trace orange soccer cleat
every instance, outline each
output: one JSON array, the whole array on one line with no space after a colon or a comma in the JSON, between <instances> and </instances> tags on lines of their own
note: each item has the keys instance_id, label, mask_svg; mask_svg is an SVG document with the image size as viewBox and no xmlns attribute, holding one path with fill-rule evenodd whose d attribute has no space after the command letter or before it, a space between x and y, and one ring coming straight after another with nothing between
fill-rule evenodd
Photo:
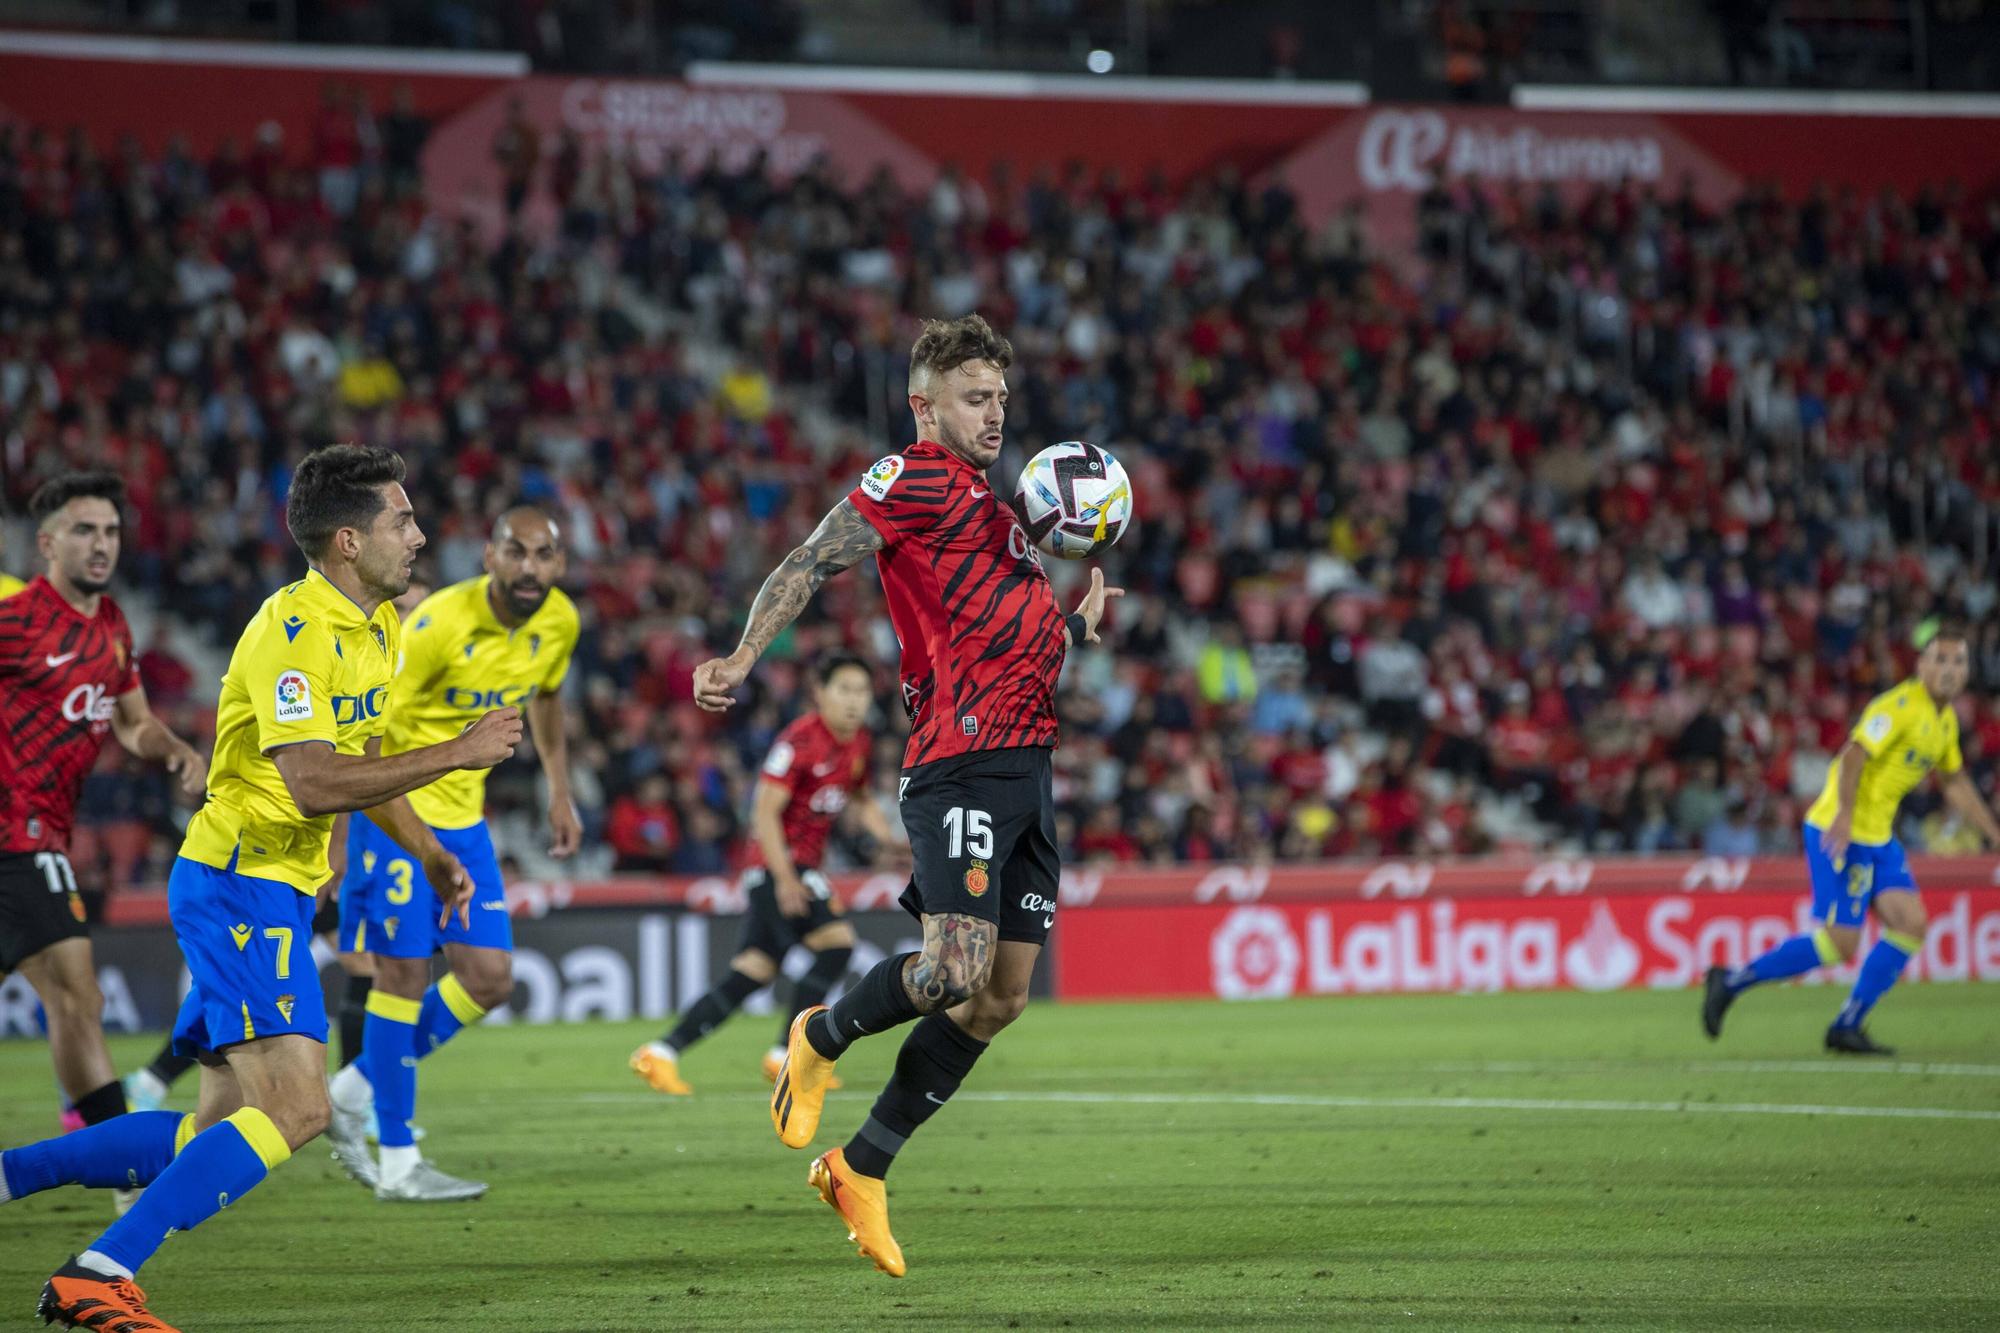
<instances>
[{"instance_id":1,"label":"orange soccer cleat","mask_svg":"<svg viewBox=\"0 0 2000 1333\"><path fill-rule=\"evenodd\" d=\"M784 1054L783 1049L773 1049L765 1054L762 1061L763 1076L767 1082L775 1083L783 1066ZM827 1091L840 1090L843 1085L837 1074L829 1076L826 1086Z\"/></svg>"},{"instance_id":2,"label":"orange soccer cleat","mask_svg":"<svg viewBox=\"0 0 2000 1333\"><path fill-rule=\"evenodd\" d=\"M676 1058L656 1043L649 1043L634 1050L627 1065L652 1088L661 1093L674 1096L690 1096L693 1090L679 1075Z\"/></svg>"},{"instance_id":3,"label":"orange soccer cleat","mask_svg":"<svg viewBox=\"0 0 2000 1333\"><path fill-rule=\"evenodd\" d=\"M771 1107L772 1123L782 1142L794 1149L804 1148L812 1141L819 1121L825 1096L833 1077L835 1062L821 1057L806 1039L805 1028L810 1017L827 1009L824 1005L807 1008L795 1018L790 1029L786 1056L777 1072Z\"/></svg>"},{"instance_id":4,"label":"orange soccer cleat","mask_svg":"<svg viewBox=\"0 0 2000 1333\"><path fill-rule=\"evenodd\" d=\"M115 1330L119 1333L179 1333L146 1309L144 1292L130 1279L105 1275L80 1266L74 1258L57 1271L44 1286L37 1311L45 1323L61 1323L64 1327L97 1330Z\"/></svg>"},{"instance_id":5,"label":"orange soccer cleat","mask_svg":"<svg viewBox=\"0 0 2000 1333\"><path fill-rule=\"evenodd\" d=\"M823 1201L835 1209L849 1225L848 1239L857 1244L859 1253L874 1262L878 1270L892 1277L903 1277L907 1269L900 1247L889 1229L885 1182L855 1173L845 1162L843 1149L835 1148L815 1159L809 1171L808 1182L818 1192Z\"/></svg>"}]
</instances>

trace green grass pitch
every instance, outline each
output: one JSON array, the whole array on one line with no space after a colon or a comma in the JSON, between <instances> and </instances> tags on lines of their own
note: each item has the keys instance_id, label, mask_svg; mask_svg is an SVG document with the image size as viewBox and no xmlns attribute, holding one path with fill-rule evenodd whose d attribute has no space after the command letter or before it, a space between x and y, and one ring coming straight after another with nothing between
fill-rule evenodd
<instances>
[{"instance_id":1,"label":"green grass pitch","mask_svg":"<svg viewBox=\"0 0 2000 1333\"><path fill-rule=\"evenodd\" d=\"M902 1282L876 1275L804 1183L809 1154L788 1152L772 1136L756 1062L774 1021L740 1016L685 1062L698 1097L672 1102L640 1086L623 1061L651 1024L473 1030L425 1065L419 1116L440 1166L492 1182L474 1205L381 1205L337 1173L318 1144L198 1232L172 1238L141 1278L159 1315L189 1330L579 1330L873 1328L1949 1328L2000 1328L2000 1022L1993 989L1961 985L1900 989L1877 1014L1878 1035L1905 1048L1898 1065L1832 1062L1817 1044L1839 995L1829 988L1774 988L1740 1004L1720 1045L1700 1037L1692 992L1346 999L1246 1004L1038 1005L994 1046L960 1097L913 1139L892 1179L892 1216L911 1268ZM0 1206L0 1325L27 1324L43 1276L109 1218L109 1197L72 1189ZM45 1053L36 1042L0 1043L0 1144L48 1133L56 1114ZM842 1061L848 1090L831 1099L820 1142L838 1144L864 1114L894 1055L895 1039L873 1039ZM125 1067L151 1053L148 1039L114 1044Z\"/></svg>"}]
</instances>

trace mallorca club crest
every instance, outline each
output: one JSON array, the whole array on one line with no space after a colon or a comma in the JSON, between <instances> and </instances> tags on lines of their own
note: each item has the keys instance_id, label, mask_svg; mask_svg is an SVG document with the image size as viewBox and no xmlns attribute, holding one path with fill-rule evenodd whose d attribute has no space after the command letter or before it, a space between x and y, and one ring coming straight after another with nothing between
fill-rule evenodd
<instances>
[{"instance_id":1,"label":"mallorca club crest","mask_svg":"<svg viewBox=\"0 0 2000 1333\"><path fill-rule=\"evenodd\" d=\"M966 871L964 877L964 883L967 893L974 898L983 896L988 891L990 880L986 861L974 860Z\"/></svg>"}]
</instances>

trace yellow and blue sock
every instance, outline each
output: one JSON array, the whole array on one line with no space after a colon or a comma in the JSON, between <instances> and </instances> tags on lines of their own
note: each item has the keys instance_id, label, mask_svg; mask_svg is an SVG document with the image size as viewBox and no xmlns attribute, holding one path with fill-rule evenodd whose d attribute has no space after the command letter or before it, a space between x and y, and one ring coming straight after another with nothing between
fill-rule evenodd
<instances>
[{"instance_id":1,"label":"yellow and blue sock","mask_svg":"<svg viewBox=\"0 0 2000 1333\"><path fill-rule=\"evenodd\" d=\"M125 1189L149 1186L166 1168L180 1147L193 1137L194 1116L172 1111L129 1112L67 1134L0 1152L0 1198L18 1198L65 1185Z\"/></svg>"},{"instance_id":2,"label":"yellow and blue sock","mask_svg":"<svg viewBox=\"0 0 2000 1333\"><path fill-rule=\"evenodd\" d=\"M488 1011L477 1003L454 973L448 973L430 987L423 998L416 1023L415 1048L418 1058L423 1058L448 1041L467 1025L477 1022Z\"/></svg>"},{"instance_id":3,"label":"yellow and blue sock","mask_svg":"<svg viewBox=\"0 0 2000 1333\"><path fill-rule=\"evenodd\" d=\"M421 1002L374 989L366 1001L365 1035L359 1064L373 1090L377 1120L378 1143L383 1149L411 1147L415 1141L409 1124L414 1115L416 1096L416 1036Z\"/></svg>"},{"instance_id":4,"label":"yellow and blue sock","mask_svg":"<svg viewBox=\"0 0 2000 1333\"><path fill-rule=\"evenodd\" d=\"M1922 938L1897 931L1885 930L1866 956L1846 1006L1842 1009L1834 1024L1836 1028L1858 1028L1874 1005L1897 981L1909 959L1922 949Z\"/></svg>"},{"instance_id":5,"label":"yellow and blue sock","mask_svg":"<svg viewBox=\"0 0 2000 1333\"><path fill-rule=\"evenodd\" d=\"M187 1140L126 1214L110 1226L89 1250L134 1274L150 1258L171 1231L187 1231L245 1195L291 1155L290 1147L267 1114L248 1106Z\"/></svg>"},{"instance_id":6,"label":"yellow and blue sock","mask_svg":"<svg viewBox=\"0 0 2000 1333\"><path fill-rule=\"evenodd\" d=\"M1823 928L1812 933L1793 936L1751 962L1734 970L1726 982L1731 992L1739 992L1755 985L1799 975L1821 966L1830 966L1840 962L1840 955L1827 932Z\"/></svg>"}]
</instances>

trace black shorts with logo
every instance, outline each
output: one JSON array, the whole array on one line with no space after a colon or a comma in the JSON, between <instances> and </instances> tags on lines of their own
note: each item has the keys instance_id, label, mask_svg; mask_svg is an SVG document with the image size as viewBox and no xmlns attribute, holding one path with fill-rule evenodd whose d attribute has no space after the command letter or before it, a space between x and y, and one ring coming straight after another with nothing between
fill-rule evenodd
<instances>
[{"instance_id":1,"label":"black shorts with logo","mask_svg":"<svg viewBox=\"0 0 2000 1333\"><path fill-rule=\"evenodd\" d=\"M61 852L48 851L0 855L0 976L14 971L23 961L64 940L88 935L86 914L69 861Z\"/></svg>"},{"instance_id":2,"label":"black shorts with logo","mask_svg":"<svg viewBox=\"0 0 2000 1333\"><path fill-rule=\"evenodd\" d=\"M999 939L1044 944L1054 923L1060 871L1053 802L1051 749L1037 746L971 752L903 770L899 804L912 849L914 870L901 904L914 915L967 914L999 925Z\"/></svg>"},{"instance_id":3,"label":"black shorts with logo","mask_svg":"<svg viewBox=\"0 0 2000 1333\"><path fill-rule=\"evenodd\" d=\"M768 868L758 867L746 871L742 882L749 902L739 951L756 950L781 963L791 946L816 929L840 919L840 913L833 900L830 883L818 869L800 869L799 875L808 893L809 911L805 916L786 916L779 909L773 880Z\"/></svg>"}]
</instances>

